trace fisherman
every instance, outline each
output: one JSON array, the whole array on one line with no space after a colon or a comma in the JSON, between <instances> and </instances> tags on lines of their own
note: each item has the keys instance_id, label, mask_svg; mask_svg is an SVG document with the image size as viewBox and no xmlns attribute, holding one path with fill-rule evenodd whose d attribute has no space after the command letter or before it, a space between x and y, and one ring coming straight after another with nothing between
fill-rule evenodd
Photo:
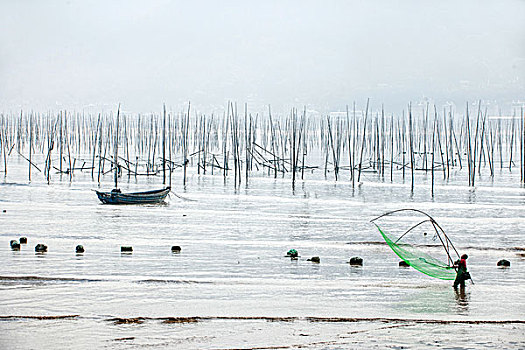
<instances>
[{"instance_id":1,"label":"fisherman","mask_svg":"<svg viewBox=\"0 0 525 350\"><path fill-rule=\"evenodd\" d=\"M456 262L457 263L453 266L457 268L457 275L453 285L454 289L457 289L458 285L460 285L461 289L464 289L466 280L471 279L469 272L467 272L467 268L466 261L468 259L468 255L467 254L463 254L460 260Z\"/></svg>"}]
</instances>

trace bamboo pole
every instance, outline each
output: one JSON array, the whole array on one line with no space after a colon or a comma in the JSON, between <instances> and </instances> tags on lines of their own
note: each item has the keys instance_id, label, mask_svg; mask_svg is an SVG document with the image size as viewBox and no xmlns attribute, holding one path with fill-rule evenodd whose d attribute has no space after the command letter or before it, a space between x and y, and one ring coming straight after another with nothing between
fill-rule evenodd
<instances>
[{"instance_id":1,"label":"bamboo pole","mask_svg":"<svg viewBox=\"0 0 525 350\"><path fill-rule=\"evenodd\" d=\"M118 190L118 174L119 170L118 161L118 153L119 133L119 127L120 107L120 103L118 106L116 121L115 133L114 142L114 165L115 169L114 176L114 188Z\"/></svg>"},{"instance_id":2,"label":"bamboo pole","mask_svg":"<svg viewBox=\"0 0 525 350\"><path fill-rule=\"evenodd\" d=\"M163 121L162 142L162 161L163 185L167 184L166 183L166 107L164 103L163 106Z\"/></svg>"},{"instance_id":3,"label":"bamboo pole","mask_svg":"<svg viewBox=\"0 0 525 350\"><path fill-rule=\"evenodd\" d=\"M29 117L29 153L28 158L29 163L28 168L28 179L30 183L31 181L31 172L32 160L31 162L32 156L33 136L33 118L32 113Z\"/></svg>"},{"instance_id":4,"label":"bamboo pole","mask_svg":"<svg viewBox=\"0 0 525 350\"><path fill-rule=\"evenodd\" d=\"M431 196L434 197L434 170L435 162L434 164L435 158L435 138L437 130L437 112L434 117L433 130L432 134L432 138L431 167L431 184L432 182L431 189Z\"/></svg>"},{"instance_id":5,"label":"bamboo pole","mask_svg":"<svg viewBox=\"0 0 525 350\"><path fill-rule=\"evenodd\" d=\"M369 99L367 99L367 102L365 111L365 115L363 131L363 140L361 146L360 154L360 158L358 172L358 184L360 181L361 174L362 168L362 163L364 148L365 144L366 132L366 128L368 113Z\"/></svg>"},{"instance_id":6,"label":"bamboo pole","mask_svg":"<svg viewBox=\"0 0 525 350\"><path fill-rule=\"evenodd\" d=\"M415 182L414 175L414 170L415 166L414 161L413 138L412 125L412 115L411 106L409 103L409 113L408 111L409 117L409 126L408 124L409 130L408 129L409 135L409 142L411 169L411 191L413 194L414 186L414 180Z\"/></svg>"},{"instance_id":7,"label":"bamboo pole","mask_svg":"<svg viewBox=\"0 0 525 350\"><path fill-rule=\"evenodd\" d=\"M94 170L95 156L97 140L99 133L99 128L101 120L101 114L99 113L98 115L97 124L96 128L94 132L94 143L93 147L92 160L91 174L92 180L94 177Z\"/></svg>"}]
</instances>

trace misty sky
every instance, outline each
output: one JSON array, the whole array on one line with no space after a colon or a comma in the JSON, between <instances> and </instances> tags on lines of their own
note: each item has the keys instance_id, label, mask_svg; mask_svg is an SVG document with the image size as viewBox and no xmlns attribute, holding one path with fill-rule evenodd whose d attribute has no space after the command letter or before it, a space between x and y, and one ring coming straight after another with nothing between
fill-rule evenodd
<instances>
[{"instance_id":1,"label":"misty sky","mask_svg":"<svg viewBox=\"0 0 525 350\"><path fill-rule=\"evenodd\" d=\"M97 111L114 108L120 102L125 110L139 112L159 112L163 102L176 109L189 101L205 111L211 111L225 105L228 100L258 108L271 104L273 108L284 111L293 106L325 111L338 110L355 101L362 104L368 96L377 104L384 103L387 109L400 109L411 101L420 101L426 98L442 103L452 101L462 105L468 100L497 101L502 104L525 99L525 0L469 1L284 1L60 1L0 0L0 111L24 109L46 110L69 109Z\"/></svg>"}]
</instances>

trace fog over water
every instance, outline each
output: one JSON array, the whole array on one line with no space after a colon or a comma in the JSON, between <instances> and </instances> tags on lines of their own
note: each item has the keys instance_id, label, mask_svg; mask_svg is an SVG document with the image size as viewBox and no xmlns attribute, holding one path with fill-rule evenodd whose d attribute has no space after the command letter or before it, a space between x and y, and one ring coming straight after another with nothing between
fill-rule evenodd
<instances>
[{"instance_id":1,"label":"fog over water","mask_svg":"<svg viewBox=\"0 0 525 350\"><path fill-rule=\"evenodd\" d=\"M321 112L340 110L347 104L368 99L397 112L411 101L431 100L439 104L451 102L463 107L466 101L481 99L506 108L521 99L525 90L525 2L516 0L496 1L272 1L255 2L236 1L4 1L0 2L0 109L4 111L23 109L44 110L72 109L96 112L111 109L119 102L129 111L140 112L158 111L164 101L174 108L189 101L206 113L222 107L231 99L260 109L270 103L276 110L286 112L289 107L306 105Z\"/></svg>"}]
</instances>

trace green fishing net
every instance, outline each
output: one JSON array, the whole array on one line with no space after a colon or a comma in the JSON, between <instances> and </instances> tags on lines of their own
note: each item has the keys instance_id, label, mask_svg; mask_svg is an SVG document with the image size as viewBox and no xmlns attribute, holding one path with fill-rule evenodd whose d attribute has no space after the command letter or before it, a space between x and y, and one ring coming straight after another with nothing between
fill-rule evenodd
<instances>
[{"instance_id":1,"label":"green fishing net","mask_svg":"<svg viewBox=\"0 0 525 350\"><path fill-rule=\"evenodd\" d=\"M454 280L456 276L456 272L454 268L447 265L447 263L441 261L424 252L417 248L417 246L401 241L397 241L396 237L393 236L386 233L376 224L376 226L386 242L397 255L408 264L417 270L427 275L444 280Z\"/></svg>"}]
</instances>

